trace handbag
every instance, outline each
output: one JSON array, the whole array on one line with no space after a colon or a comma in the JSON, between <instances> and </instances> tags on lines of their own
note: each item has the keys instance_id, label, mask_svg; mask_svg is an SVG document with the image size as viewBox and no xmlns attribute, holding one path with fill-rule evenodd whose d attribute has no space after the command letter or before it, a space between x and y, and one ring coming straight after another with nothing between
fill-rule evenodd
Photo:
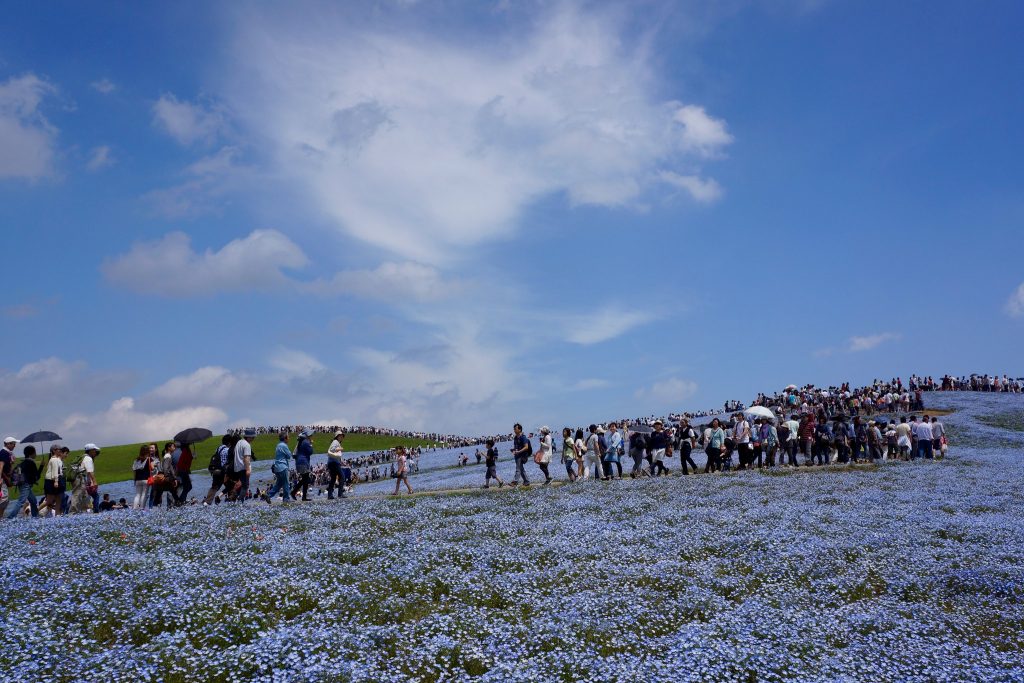
<instances>
[{"instance_id":1,"label":"handbag","mask_svg":"<svg viewBox=\"0 0 1024 683\"><path fill-rule=\"evenodd\" d=\"M534 452L533 459L536 464L541 464L543 461L543 457L542 455L543 451L539 450Z\"/></svg>"},{"instance_id":2,"label":"handbag","mask_svg":"<svg viewBox=\"0 0 1024 683\"><path fill-rule=\"evenodd\" d=\"M146 480L147 485L149 486L153 486L155 481L155 477L151 475Z\"/></svg>"},{"instance_id":3,"label":"handbag","mask_svg":"<svg viewBox=\"0 0 1024 683\"><path fill-rule=\"evenodd\" d=\"M86 491L89 496L95 496L98 491L98 485L93 484L93 485L86 485Z\"/></svg>"}]
</instances>

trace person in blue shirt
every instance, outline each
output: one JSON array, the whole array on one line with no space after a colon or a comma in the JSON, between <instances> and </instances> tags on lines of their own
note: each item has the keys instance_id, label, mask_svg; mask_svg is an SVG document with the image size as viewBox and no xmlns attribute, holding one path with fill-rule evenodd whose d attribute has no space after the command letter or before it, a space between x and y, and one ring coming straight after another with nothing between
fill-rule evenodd
<instances>
[{"instance_id":1,"label":"person in blue shirt","mask_svg":"<svg viewBox=\"0 0 1024 683\"><path fill-rule=\"evenodd\" d=\"M512 486L518 486L520 477L524 486L529 486L530 483L527 477L524 465L532 453L532 446L529 440L523 433L523 429L521 424L517 423L514 426L513 453L516 468L514 477L512 482Z\"/></svg>"},{"instance_id":2,"label":"person in blue shirt","mask_svg":"<svg viewBox=\"0 0 1024 683\"><path fill-rule=\"evenodd\" d=\"M289 472L292 453L288 443L288 432L280 432L279 441L275 451L275 458L271 470L275 477L275 483L264 496L264 500L270 504L277 493L281 493L284 502L294 500L289 483Z\"/></svg>"},{"instance_id":3,"label":"person in blue shirt","mask_svg":"<svg viewBox=\"0 0 1024 683\"><path fill-rule=\"evenodd\" d=\"M297 494L301 490L303 501L308 501L308 489L310 481L310 465L314 450L311 435L306 431L302 431L298 437L298 443L295 450L294 456L298 478L295 486L292 491L292 498L297 500Z\"/></svg>"}]
</instances>

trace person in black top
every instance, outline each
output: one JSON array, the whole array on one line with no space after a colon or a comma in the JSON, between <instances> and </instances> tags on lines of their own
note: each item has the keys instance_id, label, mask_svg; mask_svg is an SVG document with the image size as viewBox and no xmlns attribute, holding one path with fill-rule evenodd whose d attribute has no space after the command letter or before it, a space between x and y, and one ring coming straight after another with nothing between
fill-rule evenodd
<instances>
[{"instance_id":1,"label":"person in black top","mask_svg":"<svg viewBox=\"0 0 1024 683\"><path fill-rule=\"evenodd\" d=\"M691 456L692 449L696 439L696 433L689 424L688 419L684 417L680 420L678 433L679 443L680 459L684 475L689 475L688 465L693 468L695 474L699 471Z\"/></svg>"},{"instance_id":2,"label":"person in black top","mask_svg":"<svg viewBox=\"0 0 1024 683\"><path fill-rule=\"evenodd\" d=\"M496 465L498 452L493 439L487 439L487 449L485 462L486 466L485 483L483 488L489 488L489 483L492 478L498 482L499 488L503 487L504 483L498 476L496 472Z\"/></svg>"},{"instance_id":3,"label":"person in black top","mask_svg":"<svg viewBox=\"0 0 1024 683\"><path fill-rule=\"evenodd\" d=\"M24 504L28 501L31 517L38 517L38 503L32 489L39 479L39 470L35 461L36 451L35 446L29 445L24 448L24 459L12 470L12 485L17 487L19 494L18 500L7 512L7 519L15 518L22 511Z\"/></svg>"}]
</instances>

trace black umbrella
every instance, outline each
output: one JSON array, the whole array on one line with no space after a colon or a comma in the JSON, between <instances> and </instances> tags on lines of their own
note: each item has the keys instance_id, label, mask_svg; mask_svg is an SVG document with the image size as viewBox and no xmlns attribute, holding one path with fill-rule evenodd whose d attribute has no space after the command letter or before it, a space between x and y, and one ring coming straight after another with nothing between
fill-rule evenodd
<instances>
[{"instance_id":1,"label":"black umbrella","mask_svg":"<svg viewBox=\"0 0 1024 683\"><path fill-rule=\"evenodd\" d=\"M23 443L39 443L62 440L60 436L54 432L50 431L37 431L25 437L20 441Z\"/></svg>"},{"instance_id":2,"label":"black umbrella","mask_svg":"<svg viewBox=\"0 0 1024 683\"><path fill-rule=\"evenodd\" d=\"M174 441L182 445L199 443L211 437L212 433L209 429L194 427L183 430L174 436Z\"/></svg>"}]
</instances>

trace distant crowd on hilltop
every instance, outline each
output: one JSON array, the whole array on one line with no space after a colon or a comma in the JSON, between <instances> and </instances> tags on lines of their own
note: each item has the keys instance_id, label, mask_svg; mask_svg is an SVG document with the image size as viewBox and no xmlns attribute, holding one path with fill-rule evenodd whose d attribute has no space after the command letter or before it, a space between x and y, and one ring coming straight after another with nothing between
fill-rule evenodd
<instances>
[{"instance_id":1,"label":"distant crowd on hilltop","mask_svg":"<svg viewBox=\"0 0 1024 683\"><path fill-rule=\"evenodd\" d=\"M393 477L396 495L403 483L411 494L409 475L417 471L420 450L400 447L350 458L344 454L345 431L414 438L455 447L486 444L486 452L477 458L486 465L485 486L506 484L497 477L498 443L511 440L515 469L512 485L529 484L526 466L532 459L548 484L552 479L549 467L558 452L569 480L623 478L622 460L632 459L631 477L668 475L671 458L678 452L681 473L870 462L886 459L933 459L946 453L947 433L937 416L910 414L923 411L923 393L935 391L1022 392L1024 379L1001 375L961 376L895 378L852 389L849 383L825 388L792 385L772 394L758 394L747 409L737 401L725 402L726 411L703 425L692 424L696 419L712 416L714 410L621 420L563 430L559 441L547 426L539 429L537 449L518 423L511 434L475 438L372 427L341 428L324 426L250 427L226 434L206 466L213 483L202 499L202 504L241 503L254 498L308 499L310 487L326 488L328 498L343 497L355 482ZM6 436L0 453L0 517L94 513L125 507L140 509L179 506L189 502L194 455L191 444L143 444L131 468L136 493L130 503L100 494L94 465L102 450L96 444L87 443L80 461L66 463L71 451L65 446L53 445L41 463L34 445L24 444L20 461L15 455L18 439ZM272 468L275 484L265 491L250 487L253 439L268 432L279 434ZM326 464L311 467L313 434L333 433ZM706 463L700 470L692 457L697 448L705 451ZM44 500L37 499L33 488L42 480Z\"/></svg>"}]
</instances>

